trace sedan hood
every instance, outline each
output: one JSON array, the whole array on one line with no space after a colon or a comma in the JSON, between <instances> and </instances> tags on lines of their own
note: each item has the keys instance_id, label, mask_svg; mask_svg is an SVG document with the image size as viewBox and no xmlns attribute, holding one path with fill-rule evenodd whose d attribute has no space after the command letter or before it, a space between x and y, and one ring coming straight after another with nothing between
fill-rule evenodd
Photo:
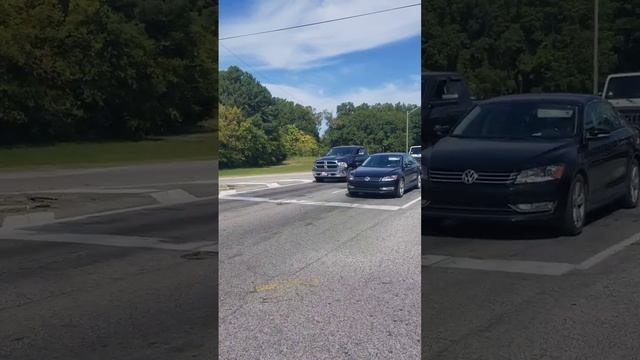
<instances>
[{"instance_id":1,"label":"sedan hood","mask_svg":"<svg viewBox=\"0 0 640 360\"><path fill-rule=\"evenodd\" d=\"M545 165L548 161L555 161L559 153L570 148L575 144L574 139L565 139L544 141L494 140L445 137L430 149L428 163L429 168L437 170L463 171L467 169L473 169L477 171L500 172L508 172L522 170L526 168Z\"/></svg>"},{"instance_id":2,"label":"sedan hood","mask_svg":"<svg viewBox=\"0 0 640 360\"><path fill-rule=\"evenodd\" d=\"M395 168L380 168L360 167L351 173L355 176L362 177L366 176L375 177L382 177L386 176L391 175L400 171L401 170L399 167Z\"/></svg>"}]
</instances>

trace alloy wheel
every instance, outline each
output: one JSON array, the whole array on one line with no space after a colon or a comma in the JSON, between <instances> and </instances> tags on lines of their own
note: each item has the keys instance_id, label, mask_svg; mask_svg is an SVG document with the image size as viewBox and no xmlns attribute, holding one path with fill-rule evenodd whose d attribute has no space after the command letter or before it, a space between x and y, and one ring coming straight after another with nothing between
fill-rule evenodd
<instances>
[{"instance_id":1,"label":"alloy wheel","mask_svg":"<svg viewBox=\"0 0 640 360\"><path fill-rule=\"evenodd\" d=\"M572 196L572 210L574 225L579 228L583 225L585 217L586 201L584 185L582 181L578 181L575 183L574 190Z\"/></svg>"},{"instance_id":2,"label":"alloy wheel","mask_svg":"<svg viewBox=\"0 0 640 360\"><path fill-rule=\"evenodd\" d=\"M634 165L632 169L630 185L630 191L631 199L634 204L638 201L638 197L640 193L640 171L637 165Z\"/></svg>"}]
</instances>

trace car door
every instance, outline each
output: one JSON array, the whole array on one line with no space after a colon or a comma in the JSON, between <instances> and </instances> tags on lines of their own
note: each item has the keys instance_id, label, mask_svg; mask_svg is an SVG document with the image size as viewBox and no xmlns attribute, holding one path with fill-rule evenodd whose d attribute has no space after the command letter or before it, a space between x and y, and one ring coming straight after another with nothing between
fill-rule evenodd
<instances>
[{"instance_id":1,"label":"car door","mask_svg":"<svg viewBox=\"0 0 640 360\"><path fill-rule=\"evenodd\" d=\"M585 159L589 186L590 202L592 205L596 205L607 199L607 184L609 181L610 159L612 151L610 136L605 133L609 130L604 128L605 124L603 110L598 101L587 104L585 109L584 120L584 136L586 140L586 146Z\"/></svg>"},{"instance_id":2,"label":"car door","mask_svg":"<svg viewBox=\"0 0 640 360\"><path fill-rule=\"evenodd\" d=\"M632 130L626 126L625 122L609 102L602 102L601 104L605 123L606 121L608 127L612 129L611 134L612 150L610 168L610 179L607 185L611 190L619 193L625 190L624 185L626 183L629 161L633 153L633 148L635 144L634 134Z\"/></svg>"},{"instance_id":3,"label":"car door","mask_svg":"<svg viewBox=\"0 0 640 360\"><path fill-rule=\"evenodd\" d=\"M404 168L405 182L408 186L417 184L418 179L418 174L417 165L410 155L405 154L403 157Z\"/></svg>"}]
</instances>

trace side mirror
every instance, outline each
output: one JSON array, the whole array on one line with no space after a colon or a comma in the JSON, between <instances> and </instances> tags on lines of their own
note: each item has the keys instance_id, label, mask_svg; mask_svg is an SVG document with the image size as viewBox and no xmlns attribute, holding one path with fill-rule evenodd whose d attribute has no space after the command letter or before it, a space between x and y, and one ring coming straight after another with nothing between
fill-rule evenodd
<instances>
[{"instance_id":1,"label":"side mirror","mask_svg":"<svg viewBox=\"0 0 640 360\"><path fill-rule=\"evenodd\" d=\"M457 100L459 97L459 95L457 94L443 94L442 96L442 100Z\"/></svg>"},{"instance_id":2,"label":"side mirror","mask_svg":"<svg viewBox=\"0 0 640 360\"><path fill-rule=\"evenodd\" d=\"M602 129L591 129L587 134L587 140L595 140L609 138L611 134L610 132Z\"/></svg>"}]
</instances>

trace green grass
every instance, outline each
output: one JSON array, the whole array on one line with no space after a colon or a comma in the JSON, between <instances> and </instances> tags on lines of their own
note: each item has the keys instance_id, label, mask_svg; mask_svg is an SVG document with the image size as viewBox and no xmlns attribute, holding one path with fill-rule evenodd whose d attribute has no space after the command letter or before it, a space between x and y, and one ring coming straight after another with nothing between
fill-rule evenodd
<instances>
[{"instance_id":1,"label":"green grass","mask_svg":"<svg viewBox=\"0 0 640 360\"><path fill-rule=\"evenodd\" d=\"M14 169L19 170L39 168L59 168L109 166L137 164L154 162L217 159L217 133L209 133L163 137L134 142L134 141L86 143L63 143L45 146L29 146L9 148L0 148L0 169Z\"/></svg>"},{"instance_id":2,"label":"green grass","mask_svg":"<svg viewBox=\"0 0 640 360\"><path fill-rule=\"evenodd\" d=\"M294 157L287 160L281 165L253 168L246 168L228 169L220 170L219 177L238 176L265 175L276 174L280 174L311 171L315 157Z\"/></svg>"}]
</instances>

